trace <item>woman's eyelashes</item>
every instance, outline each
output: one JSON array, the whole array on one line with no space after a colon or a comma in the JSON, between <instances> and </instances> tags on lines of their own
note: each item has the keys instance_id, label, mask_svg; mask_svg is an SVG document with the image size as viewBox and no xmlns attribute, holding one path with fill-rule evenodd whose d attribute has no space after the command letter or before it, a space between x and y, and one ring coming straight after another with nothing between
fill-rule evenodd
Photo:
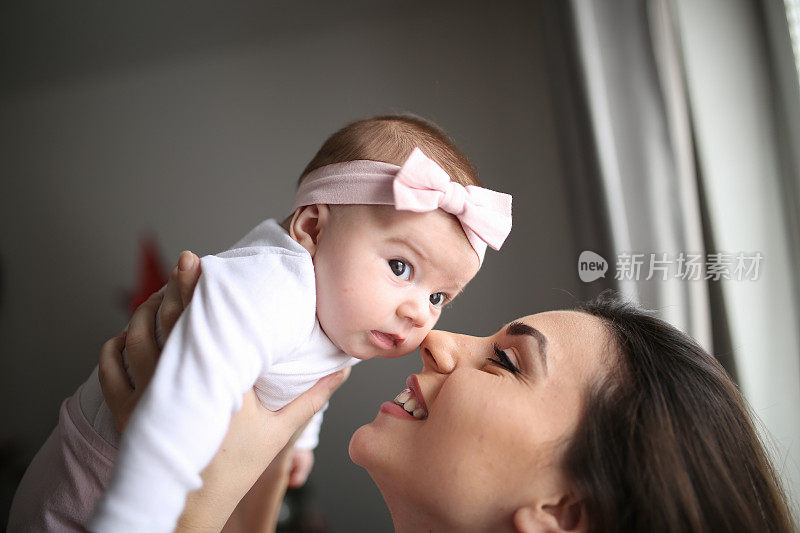
<instances>
[{"instance_id":1,"label":"woman's eyelashes","mask_svg":"<svg viewBox=\"0 0 800 533\"><path fill-rule=\"evenodd\" d=\"M493 344L494 354L497 359L491 358L487 358L490 362L507 370L515 374L521 373L520 372L519 368L513 363L504 350L501 350L497 344Z\"/></svg>"},{"instance_id":2,"label":"woman's eyelashes","mask_svg":"<svg viewBox=\"0 0 800 533\"><path fill-rule=\"evenodd\" d=\"M388 263L394 275L400 278L401 280L406 281L410 280L413 272L413 267L405 261L401 259L390 259Z\"/></svg>"}]
</instances>

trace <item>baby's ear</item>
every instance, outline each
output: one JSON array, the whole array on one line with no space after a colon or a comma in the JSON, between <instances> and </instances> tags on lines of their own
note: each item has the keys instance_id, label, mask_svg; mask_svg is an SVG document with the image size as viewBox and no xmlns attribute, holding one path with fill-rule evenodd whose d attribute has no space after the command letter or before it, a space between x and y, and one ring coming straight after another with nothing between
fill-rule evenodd
<instances>
[{"instance_id":1,"label":"baby's ear","mask_svg":"<svg viewBox=\"0 0 800 533\"><path fill-rule=\"evenodd\" d=\"M313 204L315 205L304 206L297 209L294 214L289 225L289 233L291 237L309 251L312 257L314 256L318 245L318 238L329 221L330 209L327 204Z\"/></svg>"}]
</instances>

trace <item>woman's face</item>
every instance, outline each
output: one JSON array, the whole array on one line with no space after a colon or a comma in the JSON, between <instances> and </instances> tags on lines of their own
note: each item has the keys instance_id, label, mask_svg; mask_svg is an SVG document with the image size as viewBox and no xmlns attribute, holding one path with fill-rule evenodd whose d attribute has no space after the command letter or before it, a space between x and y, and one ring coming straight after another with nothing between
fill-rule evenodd
<instances>
[{"instance_id":1,"label":"woman's face","mask_svg":"<svg viewBox=\"0 0 800 533\"><path fill-rule=\"evenodd\" d=\"M512 514L521 507L556 502L570 491L558 460L565 440L573 434L578 422L585 387L602 374L604 352L610 339L599 319L586 314L564 310L528 316L503 327L487 339L432 330L420 348L424 371L409 378L411 389L422 395L428 416L421 420L406 415L393 404L384 404L374 421L358 429L350 442L350 455L356 463L366 468L378 485L393 514L409 512L464 530L510 528ZM520 372L512 372L501 365L496 346Z\"/></svg>"}]
</instances>

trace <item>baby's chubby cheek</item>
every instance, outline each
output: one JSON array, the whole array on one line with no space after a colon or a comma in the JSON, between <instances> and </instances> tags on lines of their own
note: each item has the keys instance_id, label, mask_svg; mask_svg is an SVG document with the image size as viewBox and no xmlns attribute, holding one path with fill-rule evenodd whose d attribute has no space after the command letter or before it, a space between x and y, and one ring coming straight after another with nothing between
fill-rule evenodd
<instances>
[{"instance_id":1,"label":"baby's chubby cheek","mask_svg":"<svg viewBox=\"0 0 800 533\"><path fill-rule=\"evenodd\" d=\"M339 320L336 319L342 315L352 316L353 308L357 306L358 296L359 290L357 285L352 283L344 283L329 276L318 276L317 277L316 295L317 299L317 312L321 319L325 319L327 323L343 322L345 317ZM363 303L360 305L369 305Z\"/></svg>"}]
</instances>

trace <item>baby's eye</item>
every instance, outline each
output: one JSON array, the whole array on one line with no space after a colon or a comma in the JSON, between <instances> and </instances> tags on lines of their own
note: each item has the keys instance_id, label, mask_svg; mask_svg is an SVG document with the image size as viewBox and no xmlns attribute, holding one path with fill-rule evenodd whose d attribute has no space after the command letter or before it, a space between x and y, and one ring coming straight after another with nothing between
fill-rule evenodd
<instances>
[{"instance_id":1,"label":"baby's eye","mask_svg":"<svg viewBox=\"0 0 800 533\"><path fill-rule=\"evenodd\" d=\"M388 263L394 275L400 278L405 281L407 281L410 279L413 269L410 265L399 259L390 259Z\"/></svg>"},{"instance_id":2,"label":"baby's eye","mask_svg":"<svg viewBox=\"0 0 800 533\"><path fill-rule=\"evenodd\" d=\"M431 304L439 308L447 299L446 294L441 292L437 292L430 295L429 299Z\"/></svg>"}]
</instances>

